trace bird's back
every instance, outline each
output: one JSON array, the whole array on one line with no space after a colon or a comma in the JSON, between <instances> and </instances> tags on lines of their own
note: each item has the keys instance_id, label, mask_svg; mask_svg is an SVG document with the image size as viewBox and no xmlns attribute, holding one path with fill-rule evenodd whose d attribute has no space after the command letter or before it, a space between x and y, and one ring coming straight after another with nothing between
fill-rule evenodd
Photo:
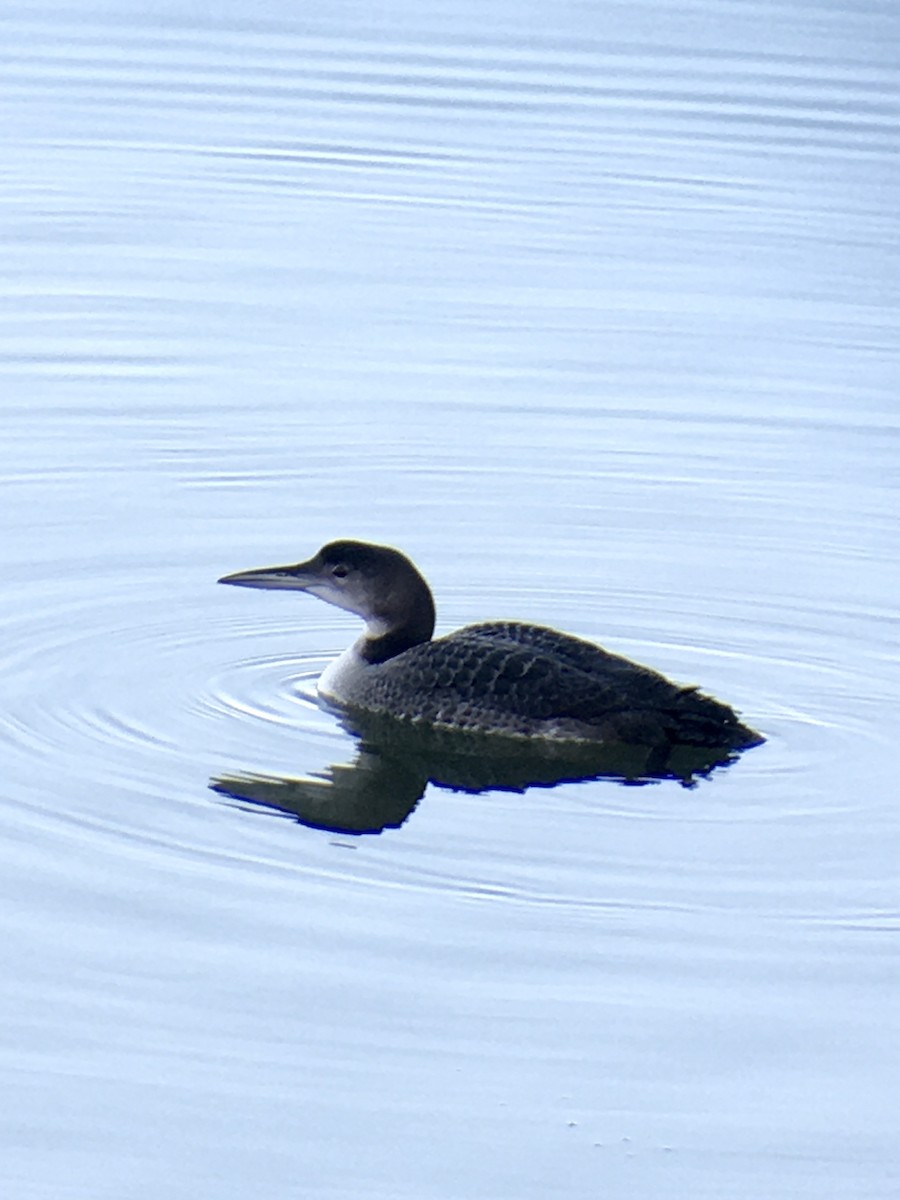
<instances>
[{"instance_id":1,"label":"bird's back","mask_svg":"<svg viewBox=\"0 0 900 1200\"><path fill-rule=\"evenodd\" d=\"M363 673L345 700L351 706L437 726L491 733L549 737L564 740L612 740L650 745L669 744L741 747L759 742L758 735L740 724L733 709L692 689L676 685L658 673L586 641L544 627L516 622L490 622L465 627L445 637L419 644Z\"/></svg>"}]
</instances>

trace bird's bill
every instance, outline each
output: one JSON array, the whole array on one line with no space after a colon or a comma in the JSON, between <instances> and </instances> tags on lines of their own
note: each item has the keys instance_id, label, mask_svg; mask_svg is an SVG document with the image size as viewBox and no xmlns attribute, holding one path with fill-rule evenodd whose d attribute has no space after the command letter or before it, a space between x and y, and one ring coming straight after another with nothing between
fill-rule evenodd
<instances>
[{"instance_id":1,"label":"bird's bill","mask_svg":"<svg viewBox=\"0 0 900 1200\"><path fill-rule=\"evenodd\" d=\"M311 570L308 564L300 564L253 569L234 573L221 577L219 583L243 587L265 589L306 590L317 581L319 575Z\"/></svg>"}]
</instances>

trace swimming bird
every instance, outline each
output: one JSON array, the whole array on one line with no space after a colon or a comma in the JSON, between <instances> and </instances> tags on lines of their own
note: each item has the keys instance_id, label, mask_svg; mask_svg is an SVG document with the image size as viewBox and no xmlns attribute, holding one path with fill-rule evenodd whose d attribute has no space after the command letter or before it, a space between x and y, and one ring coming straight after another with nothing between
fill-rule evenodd
<instances>
[{"instance_id":1,"label":"swimming bird","mask_svg":"<svg viewBox=\"0 0 900 1200\"><path fill-rule=\"evenodd\" d=\"M677 685L658 672L580 638L534 624L503 620L469 625L434 640L435 604L426 580L409 558L394 548L347 539L328 543L306 562L244 571L224 576L218 582L245 587L304 591L363 618L366 628L360 637L324 671L317 684L320 697L339 708L442 729L571 743L613 742L662 747L680 745L740 750L764 741L728 706L690 686Z\"/></svg>"}]
</instances>

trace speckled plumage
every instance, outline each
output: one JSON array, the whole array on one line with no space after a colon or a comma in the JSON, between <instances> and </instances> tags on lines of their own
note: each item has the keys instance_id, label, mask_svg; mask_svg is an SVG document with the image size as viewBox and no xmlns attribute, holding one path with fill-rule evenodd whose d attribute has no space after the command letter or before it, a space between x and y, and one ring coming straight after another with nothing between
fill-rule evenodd
<instances>
[{"instance_id":1,"label":"speckled plumage","mask_svg":"<svg viewBox=\"0 0 900 1200\"><path fill-rule=\"evenodd\" d=\"M434 726L576 741L613 740L647 744L676 743L737 748L759 742L758 735L741 725L731 708L696 691L673 683L660 674L588 642L548 628L515 622L492 622L465 627L445 637L422 643L360 673L340 698L345 706Z\"/></svg>"}]
</instances>

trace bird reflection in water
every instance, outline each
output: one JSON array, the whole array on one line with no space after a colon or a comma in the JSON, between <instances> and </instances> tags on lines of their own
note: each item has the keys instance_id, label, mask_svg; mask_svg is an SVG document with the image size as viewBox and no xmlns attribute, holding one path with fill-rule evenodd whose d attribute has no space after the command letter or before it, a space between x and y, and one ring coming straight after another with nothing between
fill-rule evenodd
<instances>
[{"instance_id":1,"label":"bird reflection in water","mask_svg":"<svg viewBox=\"0 0 900 1200\"><path fill-rule=\"evenodd\" d=\"M678 745L646 747L634 744L555 744L539 739L506 739L399 725L395 720L355 715L341 721L358 740L355 758L301 778L250 773L216 776L210 782L211 789L232 800L285 814L308 827L344 834L373 834L400 827L416 808L428 785L475 794L492 791L524 792L531 787L549 788L558 784L606 779L630 786L672 779L687 787L695 786L698 780L735 761L740 754L732 749Z\"/></svg>"}]
</instances>

